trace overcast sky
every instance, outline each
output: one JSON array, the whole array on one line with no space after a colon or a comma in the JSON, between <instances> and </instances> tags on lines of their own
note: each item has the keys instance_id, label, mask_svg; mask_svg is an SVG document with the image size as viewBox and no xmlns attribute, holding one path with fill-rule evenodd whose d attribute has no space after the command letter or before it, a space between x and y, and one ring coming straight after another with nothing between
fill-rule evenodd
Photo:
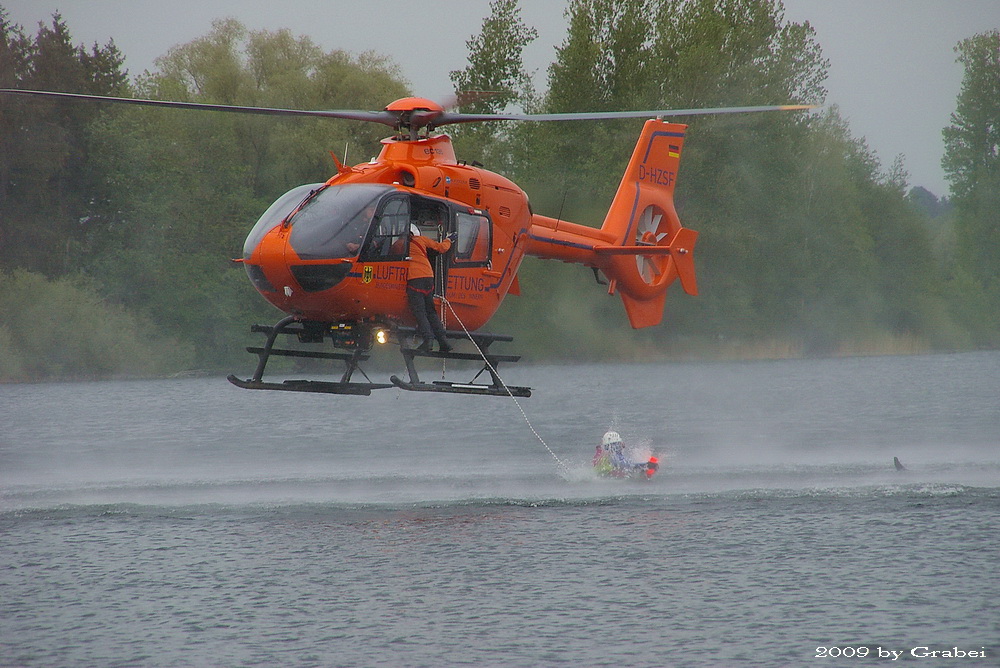
<instances>
[{"instance_id":1,"label":"overcast sky","mask_svg":"<svg viewBox=\"0 0 1000 668\"><path fill-rule=\"evenodd\" d=\"M1000 0L784 0L787 21L811 22L830 65L827 104L837 104L856 137L864 137L886 168L901 153L912 185L922 185L938 196L947 195L947 185L939 163L943 147L940 130L950 123L963 72L952 50L959 40L1000 26ZM478 32L489 8L489 0L428 0L416 3L382 0L81 0L0 0L11 20L33 35L40 20L47 22L55 11L62 13L76 43L103 45L112 38L124 55L131 75L154 69L154 60L172 47L208 33L214 19L234 16L250 28L287 29L298 35L306 35L326 50L341 49L356 53L373 49L394 59L417 95L443 100L451 91L448 72L466 66L467 40ZM538 89L544 90L546 70L565 36L564 0L535 0L521 3L523 21L537 29L540 37L524 51L527 69L537 72ZM696 125L690 139L696 141Z\"/></svg>"}]
</instances>

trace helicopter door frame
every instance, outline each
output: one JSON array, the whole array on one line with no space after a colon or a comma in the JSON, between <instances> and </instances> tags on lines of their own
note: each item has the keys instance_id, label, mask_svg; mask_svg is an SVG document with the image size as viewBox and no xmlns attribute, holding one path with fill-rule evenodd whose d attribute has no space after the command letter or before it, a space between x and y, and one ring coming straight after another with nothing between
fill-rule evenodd
<instances>
[{"instance_id":1,"label":"helicopter door frame","mask_svg":"<svg viewBox=\"0 0 1000 668\"><path fill-rule=\"evenodd\" d=\"M417 226L421 234L437 241L443 240L454 229L454 217L451 206L445 201L437 199L411 194L410 201L411 223ZM432 254L431 260L434 268L435 294L440 295L446 295L448 279L448 270L452 263L453 252L442 254Z\"/></svg>"}]
</instances>

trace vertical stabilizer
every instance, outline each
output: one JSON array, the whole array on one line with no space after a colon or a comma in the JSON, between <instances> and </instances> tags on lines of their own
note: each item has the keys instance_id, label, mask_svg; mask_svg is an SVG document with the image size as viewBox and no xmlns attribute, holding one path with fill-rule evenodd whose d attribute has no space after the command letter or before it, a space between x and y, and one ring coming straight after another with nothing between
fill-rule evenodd
<instances>
[{"instance_id":1,"label":"vertical stabilizer","mask_svg":"<svg viewBox=\"0 0 1000 668\"><path fill-rule=\"evenodd\" d=\"M687 126L649 119L645 124L601 230L613 240L613 246L594 249L609 259L601 268L613 282L622 299L631 324L636 328L655 325L661 322L667 288L678 277L685 292L693 295L698 293L692 255L698 232L682 227L674 205L674 192Z\"/></svg>"}]
</instances>

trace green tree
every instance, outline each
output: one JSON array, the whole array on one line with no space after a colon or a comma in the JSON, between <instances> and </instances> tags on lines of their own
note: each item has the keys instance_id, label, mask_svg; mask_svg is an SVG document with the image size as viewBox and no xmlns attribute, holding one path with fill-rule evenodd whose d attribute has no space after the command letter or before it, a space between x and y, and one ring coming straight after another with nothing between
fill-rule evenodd
<instances>
[{"instance_id":1,"label":"green tree","mask_svg":"<svg viewBox=\"0 0 1000 668\"><path fill-rule=\"evenodd\" d=\"M549 111L555 112L612 110L643 107L656 102L649 97L650 83L648 79L652 60L647 56L653 28L650 18L653 4L646 0L574 0L567 10L569 21L567 38L557 50L557 59L549 69L549 88L546 104Z\"/></svg>"},{"instance_id":2,"label":"green tree","mask_svg":"<svg viewBox=\"0 0 1000 668\"><path fill-rule=\"evenodd\" d=\"M964 265L961 271L969 274L965 280L965 297L969 303L978 302L983 308L965 309L980 344L995 345L1000 341L1000 217L1000 31L992 30L961 41L955 50L965 70L962 85L949 126L943 130L945 149L942 164L951 187L951 193L956 215L956 232L959 256ZM979 296L969 293L970 278L974 285L973 292L982 292Z\"/></svg>"},{"instance_id":3,"label":"green tree","mask_svg":"<svg viewBox=\"0 0 1000 668\"><path fill-rule=\"evenodd\" d=\"M490 12L484 20L480 32L465 43L469 51L468 64L465 68L449 72L456 94L456 102L463 113L500 113L513 104L528 108L532 104L534 96L530 75L523 69L523 48L537 38L537 30L526 25L521 18L518 0L493 0L490 4ZM459 156L464 159L492 163L503 162L503 157L495 155L494 142L505 129L499 124L480 123L456 126L450 130Z\"/></svg>"},{"instance_id":4,"label":"green tree","mask_svg":"<svg viewBox=\"0 0 1000 668\"><path fill-rule=\"evenodd\" d=\"M93 149L108 163L108 179L122 192L122 206L115 225L108 227L102 254L94 259L92 273L102 278L109 296L154 319L165 333L198 342L196 364L201 368L247 363L238 345L252 319L273 320L276 312L253 291L242 269L227 262L240 254L244 238L257 217L282 193L300 184L325 181L335 169L329 151L373 156L384 128L373 124L131 107L96 127ZM380 108L407 92L393 64L374 54L350 55L340 51L325 52L306 37L294 37L287 31L250 31L234 20L218 21L207 35L175 48L157 60L157 70L136 83L143 97L253 106L312 108Z\"/></svg>"},{"instance_id":5,"label":"green tree","mask_svg":"<svg viewBox=\"0 0 1000 668\"><path fill-rule=\"evenodd\" d=\"M24 136L21 130L28 122L26 107L8 96L2 96L0 100L0 248L7 249L0 258L8 262L11 257L10 249L13 243L7 221L11 220L12 212L10 205L11 200L18 197L18 185L13 177L22 167L24 156L23 142ZM0 87L14 88L27 78L34 44L25 35L21 27L9 21L6 11L0 6Z\"/></svg>"},{"instance_id":6,"label":"green tree","mask_svg":"<svg viewBox=\"0 0 1000 668\"><path fill-rule=\"evenodd\" d=\"M660 3L657 10L653 43L652 74L661 99L679 108L764 104L820 102L826 97L823 85L829 64L823 57L813 29L808 22L800 24L785 21L781 0L688 0L683 2Z\"/></svg>"},{"instance_id":7,"label":"green tree","mask_svg":"<svg viewBox=\"0 0 1000 668\"><path fill-rule=\"evenodd\" d=\"M294 37L288 30L250 31L235 19L215 21L211 33L173 49L156 61L158 70L140 83L140 91L154 98L255 106L278 106L308 109L339 108L379 109L407 93L395 65L372 52L355 57L337 50L326 53L306 37ZM230 114L182 114L182 126L192 128L186 134L200 132L210 148L222 152L205 157L213 163L218 155L226 155L245 170L246 183L255 193L270 199L293 186L333 171L330 149L340 153L349 145L367 159L376 148L385 128L373 124L317 119L286 119Z\"/></svg>"},{"instance_id":8,"label":"green tree","mask_svg":"<svg viewBox=\"0 0 1000 668\"><path fill-rule=\"evenodd\" d=\"M568 7L568 33L550 70L545 111L597 110L785 103L795 101L822 101L826 65L810 26L784 23L780 3L758 0L668 2L577 0ZM677 196L683 219L702 232L698 254L705 295L697 300L670 300L671 315L660 335L686 328L688 332L757 335L795 318L796 309L780 308L778 297L789 291L787 274L780 269L791 255L775 256L777 248L793 247L805 230L791 205L802 177L793 158L801 154L808 121L800 116L779 114L735 117L697 117L692 121L679 176ZM536 212L598 225L604 215L640 129L641 121L614 121L521 127L515 147L523 147L519 179L532 194ZM619 328L621 319L609 305L603 326Z\"/></svg>"},{"instance_id":9,"label":"green tree","mask_svg":"<svg viewBox=\"0 0 1000 668\"><path fill-rule=\"evenodd\" d=\"M0 272L0 352L0 381L33 381L74 377L105 377L111 375L138 376L161 374L190 366L192 355L191 345L150 333L155 329L153 324L103 299L92 282L77 276L66 276L54 279L23 270Z\"/></svg>"},{"instance_id":10,"label":"green tree","mask_svg":"<svg viewBox=\"0 0 1000 668\"><path fill-rule=\"evenodd\" d=\"M479 34L465 42L469 52L468 65L463 69L450 72L450 77L458 94L461 111L468 113L498 113L510 105L530 100L532 89L530 78L523 65L523 48L537 38L537 30L526 25L521 18L518 0L491 0L490 12L484 20ZM463 98L462 93L491 92L486 96L469 95Z\"/></svg>"},{"instance_id":11,"label":"green tree","mask_svg":"<svg viewBox=\"0 0 1000 668\"><path fill-rule=\"evenodd\" d=\"M108 193L100 187L102 164L89 161L89 126L102 112L93 105L59 101L11 98L3 100L3 127L2 190L7 196L0 203L0 260L7 266L24 266L52 275L77 269L100 214L108 205ZM122 92L127 76L122 68L124 60L113 43L89 50L73 45L68 27L57 12L49 25L42 24L30 44L19 29L2 20L3 64L0 68L5 85L24 88L104 94Z\"/></svg>"},{"instance_id":12,"label":"green tree","mask_svg":"<svg viewBox=\"0 0 1000 668\"><path fill-rule=\"evenodd\" d=\"M975 192L983 187L982 178L995 173L1000 162L1000 54L1000 31L994 30L961 41L954 49L965 70L961 90L956 102L956 109L951 118L951 125L943 130L946 150L941 162L951 186L952 199L958 205L975 198Z\"/></svg>"},{"instance_id":13,"label":"green tree","mask_svg":"<svg viewBox=\"0 0 1000 668\"><path fill-rule=\"evenodd\" d=\"M916 341L915 345L958 345L964 339L949 313L940 286L942 265L932 257L928 223L905 197L905 171L900 161L885 172L864 140L855 139L835 108L824 113L691 117L678 183L677 199L682 221L701 232L697 255L702 295L696 299L670 297L664 326L628 336L663 351L672 340L695 335L709 341L787 340L792 348L815 353L862 350L888 339ZM546 111L693 107L822 102L828 64L810 24L785 22L783 4L775 0L677 0L673 2L575 0L567 11L568 33L549 72L549 89L544 100ZM518 127L514 151L520 149L517 178L532 194L536 212L597 224L603 216L639 130L638 121ZM608 343L625 326L611 299L598 306L598 289L579 295L583 272L547 267L540 273L528 262L522 283L526 298L501 314L562 313L558 296L554 306L532 302L531 276L544 277L546 300L555 292L575 304L576 319L564 314L546 323L551 339L582 338L588 321ZM572 331L557 332L567 322L575 323Z\"/></svg>"}]
</instances>

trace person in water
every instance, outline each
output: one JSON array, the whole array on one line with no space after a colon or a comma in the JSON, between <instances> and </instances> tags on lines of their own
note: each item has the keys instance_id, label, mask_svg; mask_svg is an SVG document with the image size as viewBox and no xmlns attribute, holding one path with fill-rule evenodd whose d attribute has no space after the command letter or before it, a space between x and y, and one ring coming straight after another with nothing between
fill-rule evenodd
<instances>
[{"instance_id":1,"label":"person in water","mask_svg":"<svg viewBox=\"0 0 1000 668\"><path fill-rule=\"evenodd\" d=\"M593 464L596 470L603 475L616 474L621 474L636 468L635 464L628 460L625 454L625 447L620 435L614 431L609 431L604 434L601 442L597 447L593 460Z\"/></svg>"},{"instance_id":2,"label":"person in water","mask_svg":"<svg viewBox=\"0 0 1000 668\"><path fill-rule=\"evenodd\" d=\"M449 352L453 347L448 343L445 329L436 311L434 304L434 273L428 257L428 249L443 254L450 250L452 243L450 236L441 242L435 241L421 234L416 225L411 225L406 295L410 309L416 321L417 332L424 339L418 349L422 351L431 351L433 341L436 337L441 352Z\"/></svg>"},{"instance_id":3,"label":"person in water","mask_svg":"<svg viewBox=\"0 0 1000 668\"><path fill-rule=\"evenodd\" d=\"M648 479L653 476L658 468L658 458L651 456L647 463L638 463L633 461L627 456L625 444L618 432L608 431L603 435L601 443L597 445L592 463L597 473L604 476L621 477L626 477L634 471L645 471Z\"/></svg>"}]
</instances>

